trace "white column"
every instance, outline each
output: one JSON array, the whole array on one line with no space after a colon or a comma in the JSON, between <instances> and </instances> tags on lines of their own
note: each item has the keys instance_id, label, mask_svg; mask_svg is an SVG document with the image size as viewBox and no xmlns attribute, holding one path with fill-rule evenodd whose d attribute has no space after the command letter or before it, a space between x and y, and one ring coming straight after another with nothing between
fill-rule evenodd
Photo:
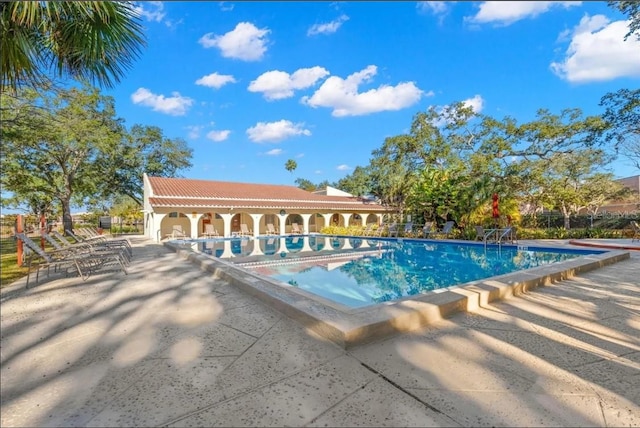
<instances>
[{"instance_id":1,"label":"white column","mask_svg":"<svg viewBox=\"0 0 640 428\"><path fill-rule=\"evenodd\" d=\"M289 252L286 245L286 239L285 237L281 237L279 240L279 248L276 253L276 254L283 253L287 253Z\"/></svg>"},{"instance_id":2,"label":"white column","mask_svg":"<svg viewBox=\"0 0 640 428\"><path fill-rule=\"evenodd\" d=\"M169 214L156 214L152 216L150 228L150 234L151 234L150 238L156 241L156 242L160 242L163 238L161 231L162 220Z\"/></svg>"},{"instance_id":3,"label":"white column","mask_svg":"<svg viewBox=\"0 0 640 428\"><path fill-rule=\"evenodd\" d=\"M285 213L284 215L280 214L278 214L279 224L279 234L281 235L285 235L286 233L286 222L287 214Z\"/></svg>"},{"instance_id":4,"label":"white column","mask_svg":"<svg viewBox=\"0 0 640 428\"><path fill-rule=\"evenodd\" d=\"M189 215L190 225L190 234L193 239L197 238L199 230L198 229L198 223L203 214L195 214L195 216L192 214Z\"/></svg>"},{"instance_id":5,"label":"white column","mask_svg":"<svg viewBox=\"0 0 640 428\"><path fill-rule=\"evenodd\" d=\"M309 234L309 220L313 214L301 214L301 216L303 219L303 233L305 234Z\"/></svg>"},{"instance_id":6,"label":"white column","mask_svg":"<svg viewBox=\"0 0 640 428\"><path fill-rule=\"evenodd\" d=\"M223 221L223 237L230 237L231 233L231 220L233 216L233 214L229 213L225 214L219 214Z\"/></svg>"},{"instance_id":7,"label":"white column","mask_svg":"<svg viewBox=\"0 0 640 428\"><path fill-rule=\"evenodd\" d=\"M352 214L350 213L341 213L342 218L343 216L344 223L344 227L348 227L349 225L349 219L351 218Z\"/></svg>"},{"instance_id":8,"label":"white column","mask_svg":"<svg viewBox=\"0 0 640 428\"><path fill-rule=\"evenodd\" d=\"M251 217L253 221L253 234L254 238L258 237L260 234L259 230L260 226L260 221L263 216L263 214L250 214Z\"/></svg>"},{"instance_id":9,"label":"white column","mask_svg":"<svg viewBox=\"0 0 640 428\"><path fill-rule=\"evenodd\" d=\"M329 213L327 214L322 214L322 215L324 219L325 226L330 226L330 223L332 215L333 214Z\"/></svg>"},{"instance_id":10,"label":"white column","mask_svg":"<svg viewBox=\"0 0 640 428\"><path fill-rule=\"evenodd\" d=\"M309 242L309 236L304 236L303 239L303 246L301 250L301 252L311 252L312 250L312 249Z\"/></svg>"}]
</instances>

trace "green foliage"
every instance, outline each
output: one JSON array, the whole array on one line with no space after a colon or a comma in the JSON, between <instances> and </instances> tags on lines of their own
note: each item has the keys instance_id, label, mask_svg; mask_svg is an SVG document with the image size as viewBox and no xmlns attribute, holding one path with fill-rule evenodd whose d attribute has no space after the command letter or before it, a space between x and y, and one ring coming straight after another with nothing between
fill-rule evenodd
<instances>
[{"instance_id":1,"label":"green foliage","mask_svg":"<svg viewBox=\"0 0 640 428\"><path fill-rule=\"evenodd\" d=\"M630 21L628 33L625 35L624 40L636 33L637 40L640 40L640 3L636 0L616 1L608 0L608 5L617 9L628 17L629 21Z\"/></svg>"},{"instance_id":2,"label":"green foliage","mask_svg":"<svg viewBox=\"0 0 640 428\"><path fill-rule=\"evenodd\" d=\"M145 44L143 28L131 2L94 1L90 2L17 1L0 3L0 43L2 78L0 84L0 91L11 90L15 92L19 87L38 87L52 76L86 79L107 87L113 87L131 66Z\"/></svg>"},{"instance_id":3,"label":"green foliage","mask_svg":"<svg viewBox=\"0 0 640 428\"><path fill-rule=\"evenodd\" d=\"M618 152L629 159L636 168L640 169L640 89L633 90L625 89L621 89L616 92L606 94L600 101L600 106L604 106L606 110L603 117L607 124L607 141L611 141L616 152ZM640 16L638 19L638 25L640 25Z\"/></svg>"}]
</instances>

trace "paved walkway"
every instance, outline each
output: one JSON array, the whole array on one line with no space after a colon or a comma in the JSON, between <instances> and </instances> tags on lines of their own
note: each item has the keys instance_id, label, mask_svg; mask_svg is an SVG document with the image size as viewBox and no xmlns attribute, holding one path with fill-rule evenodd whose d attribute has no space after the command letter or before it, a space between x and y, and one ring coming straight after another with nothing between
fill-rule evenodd
<instances>
[{"instance_id":1,"label":"paved walkway","mask_svg":"<svg viewBox=\"0 0 640 428\"><path fill-rule=\"evenodd\" d=\"M136 237L131 273L94 275L86 283L76 278L52 280L27 290L19 283L1 291L1 426L518 426L640 426L640 254L634 252L629 260L486 307L473 314L460 314L413 334L406 334L346 351L305 331L300 325L240 291L185 262L160 245Z\"/></svg>"}]
</instances>

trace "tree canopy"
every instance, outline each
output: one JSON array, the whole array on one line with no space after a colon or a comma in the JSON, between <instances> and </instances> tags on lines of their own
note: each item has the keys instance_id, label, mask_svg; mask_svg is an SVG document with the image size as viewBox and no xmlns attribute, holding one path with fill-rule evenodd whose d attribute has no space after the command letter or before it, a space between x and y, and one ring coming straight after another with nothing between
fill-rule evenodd
<instances>
[{"instance_id":1,"label":"tree canopy","mask_svg":"<svg viewBox=\"0 0 640 428\"><path fill-rule=\"evenodd\" d=\"M2 142L0 157L3 167L1 182L3 191L11 192L12 196L1 201L4 206L16 206L26 201L31 205L45 208L56 202L60 204L65 228L72 228L70 209L71 204L82 205L98 197L106 199L119 194L127 195L140 203L143 172L166 176L175 175L179 170L190 166L191 151L183 141L167 139L158 128L136 125L128 133L121 119L116 117L113 98L101 95L96 88L86 86L50 92L27 88L19 91L17 96L6 96L2 98L3 117L0 132Z\"/></svg>"}]
</instances>

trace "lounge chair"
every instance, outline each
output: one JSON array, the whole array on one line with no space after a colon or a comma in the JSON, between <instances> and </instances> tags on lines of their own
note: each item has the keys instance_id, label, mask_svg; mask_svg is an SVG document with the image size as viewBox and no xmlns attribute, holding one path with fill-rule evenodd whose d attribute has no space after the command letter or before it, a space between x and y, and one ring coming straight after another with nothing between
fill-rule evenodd
<instances>
[{"instance_id":1,"label":"lounge chair","mask_svg":"<svg viewBox=\"0 0 640 428\"><path fill-rule=\"evenodd\" d=\"M218 232L212 224L205 224L205 230L203 234L201 236L210 238L219 236Z\"/></svg>"},{"instance_id":2,"label":"lounge chair","mask_svg":"<svg viewBox=\"0 0 640 428\"><path fill-rule=\"evenodd\" d=\"M71 251L91 253L95 255L102 254L108 254L112 253L117 254L121 257L123 263L129 266L132 255L130 243L126 240L122 239L112 240L94 240L72 243L56 231L52 231L52 234L41 234L56 250L61 250L65 249ZM54 235L58 240L53 239Z\"/></svg>"},{"instance_id":3,"label":"lounge chair","mask_svg":"<svg viewBox=\"0 0 640 428\"><path fill-rule=\"evenodd\" d=\"M240 231L235 234L238 236L252 236L253 234L251 229L249 229L247 224L243 223L240 226Z\"/></svg>"},{"instance_id":4,"label":"lounge chair","mask_svg":"<svg viewBox=\"0 0 640 428\"><path fill-rule=\"evenodd\" d=\"M92 272L108 265L117 264L126 275L127 273L126 267L121 257L114 252L110 253L102 252L97 254L90 251L79 251L76 249L65 249L46 252L39 247L34 241L23 233L19 233L15 236L22 241L29 251L29 256L27 260L28 271L26 285L28 289L30 276L34 259L41 259L36 264L36 284L39 279L39 272L41 268L46 267L48 276L52 267L56 271L60 268L65 268L65 276L68 276L70 272L75 270L83 280L87 280Z\"/></svg>"},{"instance_id":5,"label":"lounge chair","mask_svg":"<svg viewBox=\"0 0 640 428\"><path fill-rule=\"evenodd\" d=\"M88 244L94 247L100 248L104 247L114 249L112 248L117 248L123 251L126 255L128 260L132 259L133 253L130 241L126 238L108 238L103 235L86 238L81 237L75 234L71 230L66 230L66 233L74 239L78 244L83 243ZM51 234L60 240L65 245L70 246L73 244L56 231L52 231Z\"/></svg>"},{"instance_id":6,"label":"lounge chair","mask_svg":"<svg viewBox=\"0 0 640 428\"><path fill-rule=\"evenodd\" d=\"M426 222L422 228L422 236L425 238L429 237L434 231L433 230L433 222L429 221L430 222Z\"/></svg>"},{"instance_id":7,"label":"lounge chair","mask_svg":"<svg viewBox=\"0 0 640 428\"><path fill-rule=\"evenodd\" d=\"M640 243L640 223L639 225L637 221L631 221L630 223L633 233L632 237L631 242L639 241Z\"/></svg>"},{"instance_id":8,"label":"lounge chair","mask_svg":"<svg viewBox=\"0 0 640 428\"><path fill-rule=\"evenodd\" d=\"M392 223L387 226L388 234L389 237L395 236L396 238L398 235L398 228L396 223Z\"/></svg>"},{"instance_id":9,"label":"lounge chair","mask_svg":"<svg viewBox=\"0 0 640 428\"><path fill-rule=\"evenodd\" d=\"M266 226L267 230L267 232L266 230L267 235L278 235L279 233L272 223L268 223Z\"/></svg>"},{"instance_id":10,"label":"lounge chair","mask_svg":"<svg viewBox=\"0 0 640 428\"><path fill-rule=\"evenodd\" d=\"M303 232L302 228L297 224L299 223L292 223L291 232L293 234L302 234Z\"/></svg>"},{"instance_id":11,"label":"lounge chair","mask_svg":"<svg viewBox=\"0 0 640 428\"><path fill-rule=\"evenodd\" d=\"M434 235L443 236L447 239L451 233L453 228L455 224L453 221L449 221L447 222L446 222L442 229L443 230L431 232Z\"/></svg>"},{"instance_id":12,"label":"lounge chair","mask_svg":"<svg viewBox=\"0 0 640 428\"><path fill-rule=\"evenodd\" d=\"M485 238L485 231L484 227L477 225L473 227L475 227L476 235L476 240L483 241Z\"/></svg>"},{"instance_id":13,"label":"lounge chair","mask_svg":"<svg viewBox=\"0 0 640 428\"><path fill-rule=\"evenodd\" d=\"M403 234L404 237L411 236L413 236L413 222L407 222L404 227Z\"/></svg>"}]
</instances>

